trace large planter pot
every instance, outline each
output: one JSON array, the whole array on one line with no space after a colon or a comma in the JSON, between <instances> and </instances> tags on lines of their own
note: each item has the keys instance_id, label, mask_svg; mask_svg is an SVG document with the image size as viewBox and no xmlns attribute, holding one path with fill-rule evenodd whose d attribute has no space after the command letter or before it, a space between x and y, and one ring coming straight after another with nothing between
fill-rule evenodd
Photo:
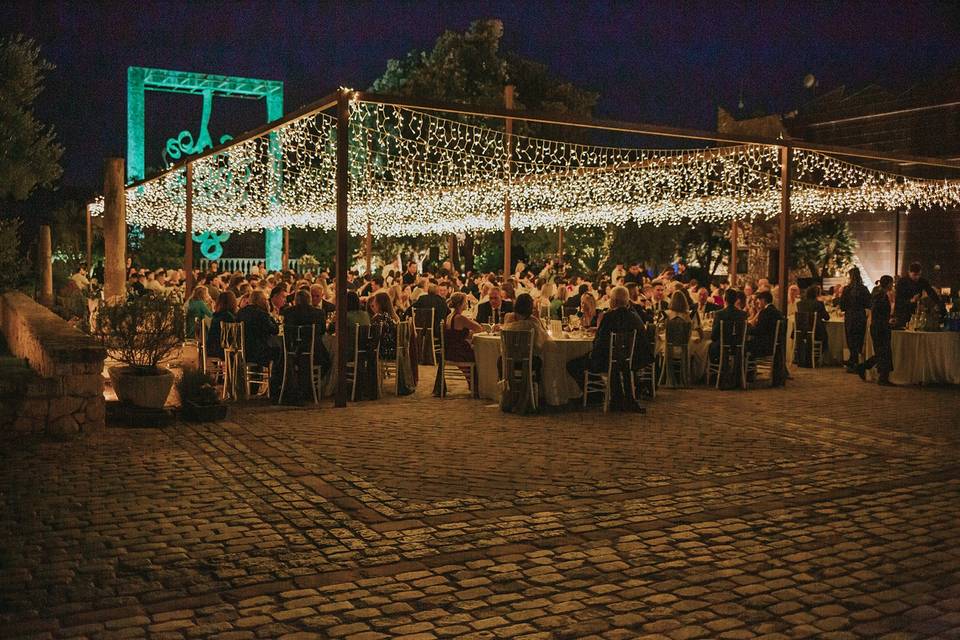
<instances>
[{"instance_id":1,"label":"large planter pot","mask_svg":"<svg viewBox=\"0 0 960 640\"><path fill-rule=\"evenodd\" d=\"M174 376L172 372L163 368L158 368L158 373L142 374L132 367L126 366L115 366L108 369L113 388L119 400L124 403L141 408L162 409L165 403L174 382Z\"/></svg>"},{"instance_id":2,"label":"large planter pot","mask_svg":"<svg viewBox=\"0 0 960 640\"><path fill-rule=\"evenodd\" d=\"M226 418L228 408L227 405L221 403L213 404L198 404L188 400L182 400L181 416L185 421L194 422L215 422L223 420Z\"/></svg>"}]
</instances>

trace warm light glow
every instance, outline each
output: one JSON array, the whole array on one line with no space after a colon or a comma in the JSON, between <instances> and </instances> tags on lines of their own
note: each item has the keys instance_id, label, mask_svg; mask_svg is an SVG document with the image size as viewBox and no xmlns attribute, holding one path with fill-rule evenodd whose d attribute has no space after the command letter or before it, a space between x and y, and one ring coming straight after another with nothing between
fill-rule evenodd
<instances>
[{"instance_id":1,"label":"warm light glow","mask_svg":"<svg viewBox=\"0 0 960 640\"><path fill-rule=\"evenodd\" d=\"M509 194L513 229L637 222L671 223L685 219L714 221L768 219L780 214L779 149L773 146L746 145L684 150L623 148L576 144L525 136L512 136L512 154L507 162L507 134L477 122L464 122L404 108L351 101L349 218L351 234L364 235L369 220L375 236L502 230L504 197ZM327 114L310 114L268 134L232 145L219 153L194 161L194 230L240 231L289 226L335 228L336 120ZM791 210L799 220L865 211L889 211L912 207L957 206L960 202L960 182L916 179L869 169L814 152L796 150ZM186 171L180 169L127 191L127 223L183 231Z\"/></svg>"}]
</instances>

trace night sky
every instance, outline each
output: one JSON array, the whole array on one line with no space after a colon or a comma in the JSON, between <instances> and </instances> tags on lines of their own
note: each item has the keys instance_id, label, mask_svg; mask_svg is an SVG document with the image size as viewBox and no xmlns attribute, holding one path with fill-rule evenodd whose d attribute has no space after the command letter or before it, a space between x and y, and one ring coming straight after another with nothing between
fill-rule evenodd
<instances>
[{"instance_id":1,"label":"night sky","mask_svg":"<svg viewBox=\"0 0 960 640\"><path fill-rule=\"evenodd\" d=\"M801 86L804 74L815 74L823 91L841 84L854 87L873 82L897 88L944 73L960 61L960 3L892 2L531 2L527 1L413 2L30 2L10 0L0 5L0 31L23 32L40 42L44 56L56 65L38 102L38 115L54 125L66 150L64 185L97 189L104 155L125 153L126 67L143 66L284 80L287 112L342 85L364 89L384 70L387 59L430 46L444 29L464 30L472 20L495 16L505 22L504 48L540 61L576 84L601 93L597 116L714 129L717 104L735 109L741 87L748 110L791 110L811 97ZM147 93L148 165L158 165L161 141L187 127L197 134L201 98ZM223 132L238 133L264 122L262 102L215 100L210 130L215 140Z\"/></svg>"}]
</instances>

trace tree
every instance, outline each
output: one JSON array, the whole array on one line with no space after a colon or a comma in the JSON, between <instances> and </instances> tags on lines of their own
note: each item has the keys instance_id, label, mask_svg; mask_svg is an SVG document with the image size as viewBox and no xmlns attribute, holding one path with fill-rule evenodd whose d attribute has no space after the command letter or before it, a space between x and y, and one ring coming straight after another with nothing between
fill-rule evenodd
<instances>
[{"instance_id":1,"label":"tree","mask_svg":"<svg viewBox=\"0 0 960 640\"><path fill-rule=\"evenodd\" d=\"M807 268L811 277L822 278L842 270L852 263L856 244L846 220L834 217L821 219L801 227L795 228L792 237L790 257L793 269Z\"/></svg>"},{"instance_id":2,"label":"tree","mask_svg":"<svg viewBox=\"0 0 960 640\"><path fill-rule=\"evenodd\" d=\"M504 27L500 20L488 19L473 22L465 32L445 31L430 51L412 51L402 58L389 60L385 72L373 82L370 91L462 103L477 107L503 107L504 85L515 85L515 108L589 117L599 95L580 88L553 75L545 65L499 49ZM538 135L572 141L581 141L586 132L568 127L548 127L517 121L514 128L515 133ZM465 263L469 269L475 237L464 243ZM490 249L484 255L484 265L493 266L494 252ZM502 118L483 122L488 127L503 128Z\"/></svg>"},{"instance_id":3,"label":"tree","mask_svg":"<svg viewBox=\"0 0 960 640\"><path fill-rule=\"evenodd\" d=\"M56 142L53 128L39 122L33 114L33 103L42 90L42 84L46 73L55 67L41 57L39 48L33 40L19 34L0 40L0 138L3 142L0 152L0 198L26 199L36 186L51 186L63 174L59 162L64 149Z\"/></svg>"},{"instance_id":4,"label":"tree","mask_svg":"<svg viewBox=\"0 0 960 640\"><path fill-rule=\"evenodd\" d=\"M19 233L20 221L16 219L0 219L0 292L20 287L23 283L24 275L24 261L19 251Z\"/></svg>"}]
</instances>

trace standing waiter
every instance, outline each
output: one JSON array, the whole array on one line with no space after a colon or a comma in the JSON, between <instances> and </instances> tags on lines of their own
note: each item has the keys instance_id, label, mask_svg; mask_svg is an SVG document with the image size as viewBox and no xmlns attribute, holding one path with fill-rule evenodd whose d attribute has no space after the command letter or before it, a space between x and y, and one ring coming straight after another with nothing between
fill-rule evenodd
<instances>
[{"instance_id":1,"label":"standing waiter","mask_svg":"<svg viewBox=\"0 0 960 640\"><path fill-rule=\"evenodd\" d=\"M880 280L872 295L871 321L870 330L875 355L856 367L856 371L861 378L866 380L866 371L876 366L878 370L879 378L878 384L885 386L897 386L889 381L889 375L893 368L893 360L891 339L892 335L891 331L892 325L896 320L891 314L893 297L893 278L885 274Z\"/></svg>"},{"instance_id":2,"label":"standing waiter","mask_svg":"<svg viewBox=\"0 0 960 640\"><path fill-rule=\"evenodd\" d=\"M867 310L871 305L871 294L863 283L860 269L854 266L849 272L849 283L843 290L840 300L840 307L844 314L844 325L846 341L849 351L849 358L846 364L847 373L856 373L859 362L859 357L864 345L867 328Z\"/></svg>"}]
</instances>

